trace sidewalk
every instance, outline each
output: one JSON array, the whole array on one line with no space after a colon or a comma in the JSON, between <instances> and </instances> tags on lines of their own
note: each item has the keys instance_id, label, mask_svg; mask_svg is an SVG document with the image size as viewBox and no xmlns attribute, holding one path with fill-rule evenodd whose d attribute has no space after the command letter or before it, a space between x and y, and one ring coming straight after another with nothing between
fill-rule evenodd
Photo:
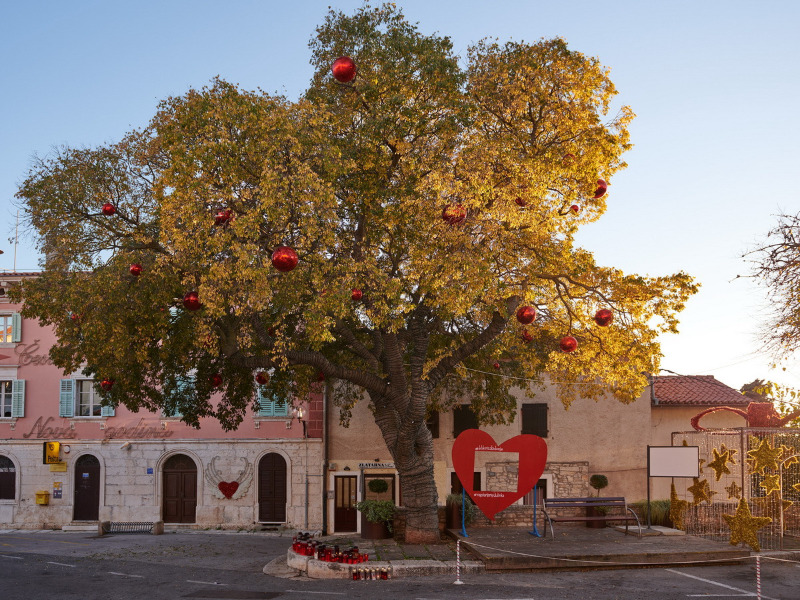
<instances>
[{"instance_id":1,"label":"sidewalk","mask_svg":"<svg viewBox=\"0 0 800 600\"><path fill-rule=\"evenodd\" d=\"M661 566L695 566L713 564L733 564L752 559L755 554L747 547L735 546L688 535L675 530L655 528L640 538L633 528L627 536L623 528L593 529L581 526L565 525L555 529L556 538L533 536L524 528L506 528L494 527L468 529L466 538L460 535L460 530L447 531L451 540L440 545L422 546L398 543L393 540L363 540L356 536L326 536L318 539L326 544L337 544L341 547L359 546L360 552L370 554L369 567L392 567L395 577L456 573L456 539L460 542L462 573L550 570L629 568ZM286 565L313 578L347 578L350 573L350 565L324 562L297 555L289 550ZM762 552L800 561L800 551Z\"/></svg>"}]
</instances>

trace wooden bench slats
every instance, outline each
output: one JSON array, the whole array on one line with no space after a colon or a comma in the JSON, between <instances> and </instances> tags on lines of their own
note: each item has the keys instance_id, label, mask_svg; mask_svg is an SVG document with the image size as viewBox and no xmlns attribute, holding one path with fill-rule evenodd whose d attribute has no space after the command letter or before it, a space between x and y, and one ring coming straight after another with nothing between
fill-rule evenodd
<instances>
[{"instance_id":1,"label":"wooden bench slats","mask_svg":"<svg viewBox=\"0 0 800 600\"><path fill-rule=\"evenodd\" d=\"M554 538L553 522L578 522L601 521L625 521L627 533L629 521L636 521L640 538L642 534L641 527L637 514L627 505L624 497L590 497L568 498L544 498L543 511L548 522L552 537ZM558 509L591 508L589 507L613 509L617 508L622 509L622 514L607 514L598 516L578 515L554 515L547 511Z\"/></svg>"}]
</instances>

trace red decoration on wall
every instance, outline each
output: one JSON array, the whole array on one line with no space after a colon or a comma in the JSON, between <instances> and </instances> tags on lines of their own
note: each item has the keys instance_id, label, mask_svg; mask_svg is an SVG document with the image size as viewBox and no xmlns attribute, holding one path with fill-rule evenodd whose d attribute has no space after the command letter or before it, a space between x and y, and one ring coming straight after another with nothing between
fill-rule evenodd
<instances>
[{"instance_id":1,"label":"red decoration on wall","mask_svg":"<svg viewBox=\"0 0 800 600\"><path fill-rule=\"evenodd\" d=\"M489 434L477 429L470 429L461 433L453 443L452 458L455 471L466 492L487 518L494 521L495 514L503 510L525 495L536 485L544 470L547 458L547 444L542 438L529 434L518 435L498 445ZM473 487L476 452L498 453L491 457L491 462L502 462L502 453L518 453L519 461L518 466L517 489L512 491L476 491Z\"/></svg>"},{"instance_id":2,"label":"red decoration on wall","mask_svg":"<svg viewBox=\"0 0 800 600\"><path fill-rule=\"evenodd\" d=\"M231 499L234 493L238 490L239 486L239 481L228 482L222 481L218 483L218 488L220 492L224 495L226 499Z\"/></svg>"},{"instance_id":3,"label":"red decoration on wall","mask_svg":"<svg viewBox=\"0 0 800 600\"><path fill-rule=\"evenodd\" d=\"M105 378L101 381L100 385L101 389L105 391L110 391L115 383L114 379L109 378Z\"/></svg>"},{"instance_id":4,"label":"red decoration on wall","mask_svg":"<svg viewBox=\"0 0 800 600\"><path fill-rule=\"evenodd\" d=\"M269 381L269 374L263 371L259 371L256 375L255 378L256 382L260 385L266 385Z\"/></svg>"},{"instance_id":5,"label":"red decoration on wall","mask_svg":"<svg viewBox=\"0 0 800 600\"><path fill-rule=\"evenodd\" d=\"M280 246L273 251L272 258L272 265L278 270L282 272L288 272L294 269L298 263L298 256L293 248L286 246Z\"/></svg>"},{"instance_id":6,"label":"red decoration on wall","mask_svg":"<svg viewBox=\"0 0 800 600\"><path fill-rule=\"evenodd\" d=\"M353 288L355 289L352 289L351 297L353 301L359 301L363 298L363 294L362 290Z\"/></svg>"},{"instance_id":7,"label":"red decoration on wall","mask_svg":"<svg viewBox=\"0 0 800 600\"><path fill-rule=\"evenodd\" d=\"M786 416L781 416L775 409L773 404L769 402L751 402L748 406L746 411L732 407L724 406L713 407L703 411L694 416L690 422L694 429L700 431L707 430L699 425L700 419L707 414L719 411L729 411L740 415L745 418L748 427L782 427L792 420L800 416L800 408Z\"/></svg>"},{"instance_id":8,"label":"red decoration on wall","mask_svg":"<svg viewBox=\"0 0 800 600\"><path fill-rule=\"evenodd\" d=\"M530 324L535 320L536 316L536 309L532 306L526 305L519 308L516 313L516 317L519 322L523 324Z\"/></svg>"},{"instance_id":9,"label":"red decoration on wall","mask_svg":"<svg viewBox=\"0 0 800 600\"><path fill-rule=\"evenodd\" d=\"M607 191L607 185L608 185L606 181L602 179L597 179L597 187L595 190L593 197L594 199L598 199L602 197Z\"/></svg>"},{"instance_id":10,"label":"red decoration on wall","mask_svg":"<svg viewBox=\"0 0 800 600\"><path fill-rule=\"evenodd\" d=\"M595 322L600 326L607 327L613 320L613 312L609 309L601 309L596 312L594 318Z\"/></svg>"},{"instance_id":11,"label":"red decoration on wall","mask_svg":"<svg viewBox=\"0 0 800 600\"><path fill-rule=\"evenodd\" d=\"M560 339L559 344L560 348L563 352L568 353L574 352L577 348L578 344L577 340L571 336L566 336Z\"/></svg>"},{"instance_id":12,"label":"red decoration on wall","mask_svg":"<svg viewBox=\"0 0 800 600\"><path fill-rule=\"evenodd\" d=\"M191 291L186 293L183 299L183 303L184 307L188 310L193 311L199 310L202 306L201 302L199 301L199 297L198 293L194 291Z\"/></svg>"},{"instance_id":13,"label":"red decoration on wall","mask_svg":"<svg viewBox=\"0 0 800 600\"><path fill-rule=\"evenodd\" d=\"M113 216L116 212L116 207L112 203L107 202L102 205L101 210L102 214L106 216Z\"/></svg>"},{"instance_id":14,"label":"red decoration on wall","mask_svg":"<svg viewBox=\"0 0 800 600\"><path fill-rule=\"evenodd\" d=\"M457 203L446 206L443 210L442 217L445 222L451 225L456 225L464 221L467 215L467 209L461 203Z\"/></svg>"},{"instance_id":15,"label":"red decoration on wall","mask_svg":"<svg viewBox=\"0 0 800 600\"><path fill-rule=\"evenodd\" d=\"M224 224L231 219L232 215L232 210L228 208L224 209L221 209L216 212L215 219L215 225L219 226Z\"/></svg>"},{"instance_id":16,"label":"red decoration on wall","mask_svg":"<svg viewBox=\"0 0 800 600\"><path fill-rule=\"evenodd\" d=\"M357 68L353 59L348 56L342 56L335 60L332 65L332 74L336 80L343 83L347 83L353 80L357 73Z\"/></svg>"},{"instance_id":17,"label":"red decoration on wall","mask_svg":"<svg viewBox=\"0 0 800 600\"><path fill-rule=\"evenodd\" d=\"M142 270L142 266L138 263L134 263L130 265L129 270L130 274L136 277L137 277L141 274Z\"/></svg>"}]
</instances>

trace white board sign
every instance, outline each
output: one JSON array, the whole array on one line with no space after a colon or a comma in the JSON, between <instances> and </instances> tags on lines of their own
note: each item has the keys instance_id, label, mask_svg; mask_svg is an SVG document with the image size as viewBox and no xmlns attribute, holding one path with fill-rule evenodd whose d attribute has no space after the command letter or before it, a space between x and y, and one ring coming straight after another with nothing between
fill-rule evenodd
<instances>
[{"instance_id":1,"label":"white board sign","mask_svg":"<svg viewBox=\"0 0 800 600\"><path fill-rule=\"evenodd\" d=\"M699 447L695 446L648 446L648 477L699 477Z\"/></svg>"}]
</instances>

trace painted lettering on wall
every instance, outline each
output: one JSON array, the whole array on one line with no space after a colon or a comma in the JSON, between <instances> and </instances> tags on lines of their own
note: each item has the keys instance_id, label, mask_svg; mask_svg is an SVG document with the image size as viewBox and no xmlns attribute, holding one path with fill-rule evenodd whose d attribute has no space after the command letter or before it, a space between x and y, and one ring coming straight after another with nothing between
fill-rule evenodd
<instances>
[{"instance_id":1,"label":"painted lettering on wall","mask_svg":"<svg viewBox=\"0 0 800 600\"><path fill-rule=\"evenodd\" d=\"M39 417L33 425L30 431L22 436L25 440L33 437L37 439L76 439L77 435L76 431L68 427L52 427L48 425L55 419L49 416L46 421L43 421L43 417Z\"/></svg>"},{"instance_id":2,"label":"painted lettering on wall","mask_svg":"<svg viewBox=\"0 0 800 600\"><path fill-rule=\"evenodd\" d=\"M15 351L19 358L19 365L24 366L33 365L37 366L46 365L53 365L53 362L47 354L40 354L40 340L36 339L30 344L25 343L17 344Z\"/></svg>"},{"instance_id":3,"label":"painted lettering on wall","mask_svg":"<svg viewBox=\"0 0 800 600\"><path fill-rule=\"evenodd\" d=\"M114 427L108 427L105 431L105 439L162 439L171 437L175 432L172 430L164 430L159 427L146 424L142 418L136 425L125 425Z\"/></svg>"}]
</instances>

